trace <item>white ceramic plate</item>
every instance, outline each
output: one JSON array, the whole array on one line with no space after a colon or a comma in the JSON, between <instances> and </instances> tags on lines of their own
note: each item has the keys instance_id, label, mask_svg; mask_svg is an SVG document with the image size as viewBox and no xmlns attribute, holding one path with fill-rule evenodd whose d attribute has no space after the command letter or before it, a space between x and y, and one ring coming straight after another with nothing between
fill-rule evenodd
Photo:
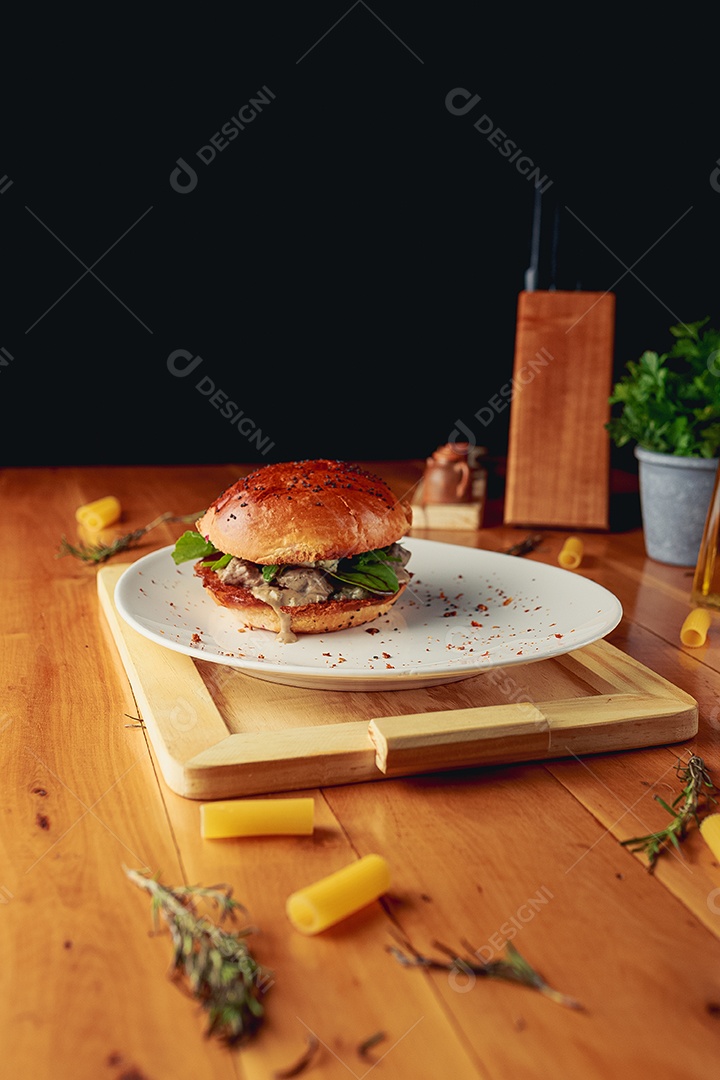
<instances>
[{"instance_id":1,"label":"white ceramic plate","mask_svg":"<svg viewBox=\"0 0 720 1080\"><path fill-rule=\"evenodd\" d=\"M365 626L332 633L302 636L294 643L280 644L272 632L242 629L232 612L217 605L203 588L191 562L175 566L170 545L138 560L123 573L116 586L115 603L120 616L143 636L167 648L200 659L234 667L256 677L293 686L337 690L385 690L449 683L495 668L537 661L566 653L601 639L617 626L622 616L622 605L612 593L579 574L518 557L415 538L404 538L401 543L412 552L408 568L414 575L406 591L388 614Z\"/></svg>"}]
</instances>

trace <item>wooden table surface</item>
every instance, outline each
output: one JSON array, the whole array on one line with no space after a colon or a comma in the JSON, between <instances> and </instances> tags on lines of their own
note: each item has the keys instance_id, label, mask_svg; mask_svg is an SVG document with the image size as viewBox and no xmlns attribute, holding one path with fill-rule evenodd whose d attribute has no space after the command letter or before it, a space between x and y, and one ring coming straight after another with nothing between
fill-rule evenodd
<instances>
[{"instance_id":1,"label":"wooden table surface","mask_svg":"<svg viewBox=\"0 0 720 1080\"><path fill-rule=\"evenodd\" d=\"M123 531L141 527L166 510L185 515L201 509L248 467L228 466L2 470L2 606L0 922L2 929L2 1077L86 1080L268 1080L300 1059L312 1034L319 1048L302 1075L310 1077L466 1078L697 1078L717 1075L720 1059L720 868L696 827L690 830L679 855L663 855L653 875L619 840L664 826L668 817L652 796L671 800L681 791L674 766L693 751L702 756L716 781L720 776L720 631L716 621L700 649L682 647L678 633L689 608L690 571L647 560L640 531L586 534L581 574L613 591L625 614L608 641L698 700L700 734L688 744L329 787L309 792L316 801L316 833L311 837L269 837L213 843L200 838L198 802L174 794L164 782L96 595L96 568L57 554L61 536L75 537L75 507L111 492L123 503ZM254 956L274 972L263 1027L251 1043L231 1049L208 1037L197 1005L168 979L172 949L167 930L153 934L149 898L125 876L125 867L150 868L166 885L229 883L258 931L250 940ZM384 854L393 869L388 896L315 938L297 934L284 915L287 894L372 850ZM488 957L508 938L554 988L580 1000L582 1010L570 1009L523 985L403 967L388 951L399 933L423 953L469 940ZM491 523L479 532L421 533L433 539L501 552L528 532ZM127 562L174 541L183 527L163 524L120 558ZM371 464L401 493L419 478L417 462ZM544 536L529 558L554 565L566 533L534 529ZM377 1034L379 1041L363 1056L359 1048Z\"/></svg>"}]
</instances>

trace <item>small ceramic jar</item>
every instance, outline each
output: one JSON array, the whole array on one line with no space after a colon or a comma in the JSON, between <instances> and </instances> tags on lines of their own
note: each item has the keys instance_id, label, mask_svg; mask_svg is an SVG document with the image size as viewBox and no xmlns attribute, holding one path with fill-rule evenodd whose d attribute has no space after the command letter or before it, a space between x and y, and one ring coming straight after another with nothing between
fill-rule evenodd
<instances>
[{"instance_id":1,"label":"small ceramic jar","mask_svg":"<svg viewBox=\"0 0 720 1080\"><path fill-rule=\"evenodd\" d=\"M423 480L423 504L447 504L469 502L472 498L472 476L468 458L469 445L462 443L451 443L438 448L426 461Z\"/></svg>"}]
</instances>

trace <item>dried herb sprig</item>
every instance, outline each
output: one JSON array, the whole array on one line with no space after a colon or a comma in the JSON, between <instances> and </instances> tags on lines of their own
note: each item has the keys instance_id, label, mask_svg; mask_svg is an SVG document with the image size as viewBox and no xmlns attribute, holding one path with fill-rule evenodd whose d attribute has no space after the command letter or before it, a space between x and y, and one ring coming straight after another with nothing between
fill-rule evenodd
<instances>
[{"instance_id":1,"label":"dried herb sprig","mask_svg":"<svg viewBox=\"0 0 720 1080\"><path fill-rule=\"evenodd\" d=\"M378 1031L361 1042L357 1049L358 1056L363 1060L377 1063L370 1053L373 1048L386 1039L386 1033L383 1031Z\"/></svg>"},{"instance_id":2,"label":"dried herb sprig","mask_svg":"<svg viewBox=\"0 0 720 1080\"><path fill-rule=\"evenodd\" d=\"M506 549L504 553L509 555L518 556L522 556L535 550L543 540L543 534L531 534L523 540Z\"/></svg>"},{"instance_id":3,"label":"dried herb sprig","mask_svg":"<svg viewBox=\"0 0 720 1080\"><path fill-rule=\"evenodd\" d=\"M247 1040L256 1033L264 1019L263 999L273 982L272 974L254 960L244 937L254 931L250 927L234 931L224 928L197 912L197 900L205 900L219 909L220 922L246 910L232 896L232 890L226 886L203 887L199 886L168 887L161 884L156 878L132 869L125 869L128 879L151 894L153 922L156 926L159 913L168 926L174 947L172 976L201 1006L208 1016L207 1035L217 1037L228 1045L235 1045Z\"/></svg>"},{"instance_id":4,"label":"dried herb sprig","mask_svg":"<svg viewBox=\"0 0 720 1080\"><path fill-rule=\"evenodd\" d=\"M313 1032L308 1032L306 1039L306 1050L297 1061L288 1067L276 1070L273 1075L274 1080L289 1080L299 1075L307 1069L313 1062L320 1048L320 1043L317 1037Z\"/></svg>"},{"instance_id":5,"label":"dried herb sprig","mask_svg":"<svg viewBox=\"0 0 720 1080\"><path fill-rule=\"evenodd\" d=\"M197 521L203 511L194 514L178 516L168 512L161 514L147 525L119 537L107 545L89 545L82 543L78 545L72 545L65 536L61 537L60 548L55 556L59 558L70 555L84 562L97 564L105 561L121 551L125 550L152 530L164 523L172 522L177 523L191 523Z\"/></svg>"},{"instance_id":6,"label":"dried herb sprig","mask_svg":"<svg viewBox=\"0 0 720 1080\"><path fill-rule=\"evenodd\" d=\"M429 970L441 970L461 974L508 981L521 984L536 990L557 1003L573 1009L583 1009L577 1000L554 989L539 975L511 943L506 940L504 958L487 962L482 961L467 943L462 943L468 954L464 956L438 942L434 942L434 947L449 959L442 959L425 956L417 951L409 942L404 941L404 950L391 946L387 949L403 966L420 967Z\"/></svg>"},{"instance_id":7,"label":"dried herb sprig","mask_svg":"<svg viewBox=\"0 0 720 1080\"><path fill-rule=\"evenodd\" d=\"M691 823L700 824L700 811L717 802L712 793L717 790L702 757L692 754L686 764L679 759L675 768L677 775L684 785L682 791L670 805L657 794L653 797L670 814L671 820L665 828L640 837L636 837L620 842L634 853L641 852L647 855L649 873L653 872L658 859L662 852L671 846L680 852L680 843L685 837Z\"/></svg>"}]
</instances>

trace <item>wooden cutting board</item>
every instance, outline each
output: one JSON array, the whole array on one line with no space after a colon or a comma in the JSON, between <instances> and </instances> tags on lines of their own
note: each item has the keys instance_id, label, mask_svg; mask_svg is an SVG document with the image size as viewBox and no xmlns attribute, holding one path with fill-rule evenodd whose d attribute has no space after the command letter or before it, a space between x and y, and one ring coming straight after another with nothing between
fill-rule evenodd
<instances>
[{"instance_id":1,"label":"wooden cutting board","mask_svg":"<svg viewBox=\"0 0 720 1080\"><path fill-rule=\"evenodd\" d=\"M305 689L267 682L221 664L198 660L158 645L139 634L120 617L113 601L115 586L126 565L100 568L97 577L99 600L167 787L184 797L205 800L290 791L464 767L550 759L673 743L694 737L698 729L698 708L694 698L603 641L554 659L494 670L446 685L404 690L363 692Z\"/></svg>"},{"instance_id":2,"label":"wooden cutting board","mask_svg":"<svg viewBox=\"0 0 720 1080\"><path fill-rule=\"evenodd\" d=\"M504 524L606 530L609 526L610 443L605 424L610 418L609 397L612 389L615 312L615 296L611 293L572 291L522 292L519 297L509 425Z\"/></svg>"}]
</instances>

